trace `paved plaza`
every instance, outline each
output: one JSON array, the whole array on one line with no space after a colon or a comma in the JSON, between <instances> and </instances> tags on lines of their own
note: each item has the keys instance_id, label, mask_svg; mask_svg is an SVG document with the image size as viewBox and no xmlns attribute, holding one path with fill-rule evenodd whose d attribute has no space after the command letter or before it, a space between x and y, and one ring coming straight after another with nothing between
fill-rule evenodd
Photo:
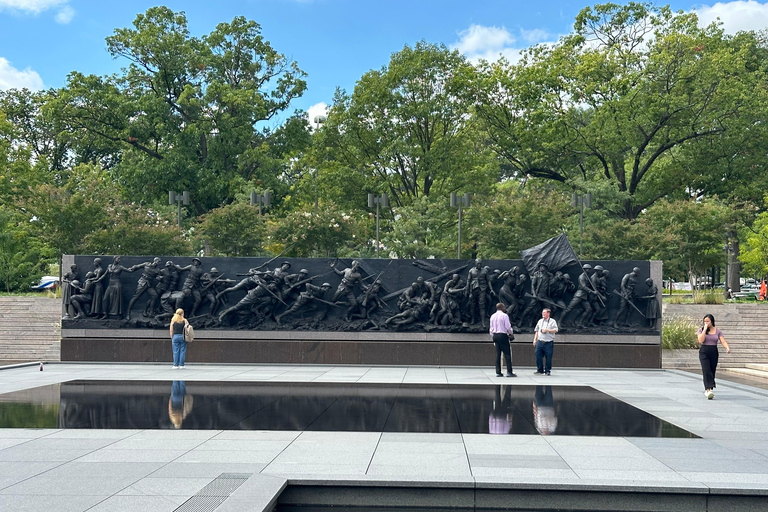
<instances>
[{"instance_id":1,"label":"paved plaza","mask_svg":"<svg viewBox=\"0 0 768 512\"><path fill-rule=\"evenodd\" d=\"M720 380L714 401L705 399L699 375L672 370L610 370L556 369L550 377L532 375L533 368L516 368L518 379L497 378L492 368L191 365L183 370L172 370L169 364L47 364L44 371L28 366L0 370L0 394L78 379L170 381L174 380L289 383L326 382L355 384L528 385L587 385L690 431L701 439L568 436L287 431L0 429L0 511L174 511L224 475L243 475L241 484L215 510L263 510L287 484L411 486L415 487L582 490L692 494L702 496L716 494L737 504L744 495L768 495L768 390Z\"/></svg>"}]
</instances>

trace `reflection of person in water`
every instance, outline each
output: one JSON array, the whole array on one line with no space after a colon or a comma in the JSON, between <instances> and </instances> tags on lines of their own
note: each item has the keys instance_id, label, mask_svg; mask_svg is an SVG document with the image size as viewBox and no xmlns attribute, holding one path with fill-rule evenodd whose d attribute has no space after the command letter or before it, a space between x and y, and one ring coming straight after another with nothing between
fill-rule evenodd
<instances>
[{"instance_id":1,"label":"reflection of person in water","mask_svg":"<svg viewBox=\"0 0 768 512\"><path fill-rule=\"evenodd\" d=\"M555 412L551 386L536 386L536 389L533 404L533 408L534 424L536 429L540 434L545 435L554 434L557 428L558 421Z\"/></svg>"},{"instance_id":2,"label":"reflection of person in water","mask_svg":"<svg viewBox=\"0 0 768 512\"><path fill-rule=\"evenodd\" d=\"M511 433L512 427L512 415L513 407L511 401L511 386L495 386L495 398L493 404L493 409L489 415L489 434L507 434Z\"/></svg>"},{"instance_id":3,"label":"reflection of person in water","mask_svg":"<svg viewBox=\"0 0 768 512\"><path fill-rule=\"evenodd\" d=\"M183 420L188 416L192 409L193 401L192 395L187 395L185 381L173 381L170 399L168 405L168 412L170 421L176 429L181 428Z\"/></svg>"}]
</instances>

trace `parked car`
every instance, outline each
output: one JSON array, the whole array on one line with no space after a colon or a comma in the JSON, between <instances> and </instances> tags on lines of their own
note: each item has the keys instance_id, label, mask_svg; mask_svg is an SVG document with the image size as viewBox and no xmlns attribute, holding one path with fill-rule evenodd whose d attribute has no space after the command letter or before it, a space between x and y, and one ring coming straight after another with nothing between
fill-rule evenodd
<instances>
[{"instance_id":1,"label":"parked car","mask_svg":"<svg viewBox=\"0 0 768 512\"><path fill-rule=\"evenodd\" d=\"M58 276L43 276L40 280L38 284L30 286L33 290L51 290L55 289L60 285L60 281Z\"/></svg>"}]
</instances>

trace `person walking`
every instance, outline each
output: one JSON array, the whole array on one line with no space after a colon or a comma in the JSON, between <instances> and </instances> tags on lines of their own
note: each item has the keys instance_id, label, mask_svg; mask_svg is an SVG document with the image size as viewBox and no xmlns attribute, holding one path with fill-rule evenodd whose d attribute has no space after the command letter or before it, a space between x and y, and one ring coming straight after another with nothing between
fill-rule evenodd
<instances>
[{"instance_id":1,"label":"person walking","mask_svg":"<svg viewBox=\"0 0 768 512\"><path fill-rule=\"evenodd\" d=\"M542 310L542 318L538 320L535 329L533 344L535 348L535 353L537 369L534 375L551 375L551 369L555 335L558 331L557 323L554 319L550 318L551 311L548 307Z\"/></svg>"},{"instance_id":2,"label":"person walking","mask_svg":"<svg viewBox=\"0 0 768 512\"><path fill-rule=\"evenodd\" d=\"M703 381L705 389L704 394L709 399L713 399L714 395L713 390L716 386L715 381L715 374L719 357L718 346L718 341L722 344L726 351L726 353L730 353L730 348L721 331L715 325L715 320L712 314L704 315L702 327L698 330L697 339L700 345L699 358L702 369Z\"/></svg>"},{"instance_id":3,"label":"person walking","mask_svg":"<svg viewBox=\"0 0 768 512\"><path fill-rule=\"evenodd\" d=\"M184 309L178 308L172 318L169 329L172 341L173 357L173 369L185 368L185 358L187 346L187 342L184 338L184 330L188 322L184 317Z\"/></svg>"},{"instance_id":4,"label":"person walking","mask_svg":"<svg viewBox=\"0 0 768 512\"><path fill-rule=\"evenodd\" d=\"M495 361L496 377L502 377L501 368L501 354L503 353L505 358L507 369L506 377L517 377L513 371L511 361L510 336L513 335L513 330L506 312L506 306L500 302L496 306L496 312L490 317L490 327L489 331L493 339L495 347Z\"/></svg>"}]
</instances>

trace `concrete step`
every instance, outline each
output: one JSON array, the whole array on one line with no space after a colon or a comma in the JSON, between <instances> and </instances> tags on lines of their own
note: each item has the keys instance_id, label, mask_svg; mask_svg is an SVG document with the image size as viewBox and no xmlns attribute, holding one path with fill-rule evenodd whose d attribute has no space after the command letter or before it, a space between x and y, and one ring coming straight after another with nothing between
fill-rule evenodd
<instances>
[{"instance_id":1,"label":"concrete step","mask_svg":"<svg viewBox=\"0 0 768 512\"><path fill-rule=\"evenodd\" d=\"M755 377L768 380L768 371L752 369L748 368L724 368L720 370L730 373Z\"/></svg>"},{"instance_id":2,"label":"concrete step","mask_svg":"<svg viewBox=\"0 0 768 512\"><path fill-rule=\"evenodd\" d=\"M0 297L0 359L7 360L32 360L55 361L60 360L60 333L61 299L53 299L46 297Z\"/></svg>"}]
</instances>

